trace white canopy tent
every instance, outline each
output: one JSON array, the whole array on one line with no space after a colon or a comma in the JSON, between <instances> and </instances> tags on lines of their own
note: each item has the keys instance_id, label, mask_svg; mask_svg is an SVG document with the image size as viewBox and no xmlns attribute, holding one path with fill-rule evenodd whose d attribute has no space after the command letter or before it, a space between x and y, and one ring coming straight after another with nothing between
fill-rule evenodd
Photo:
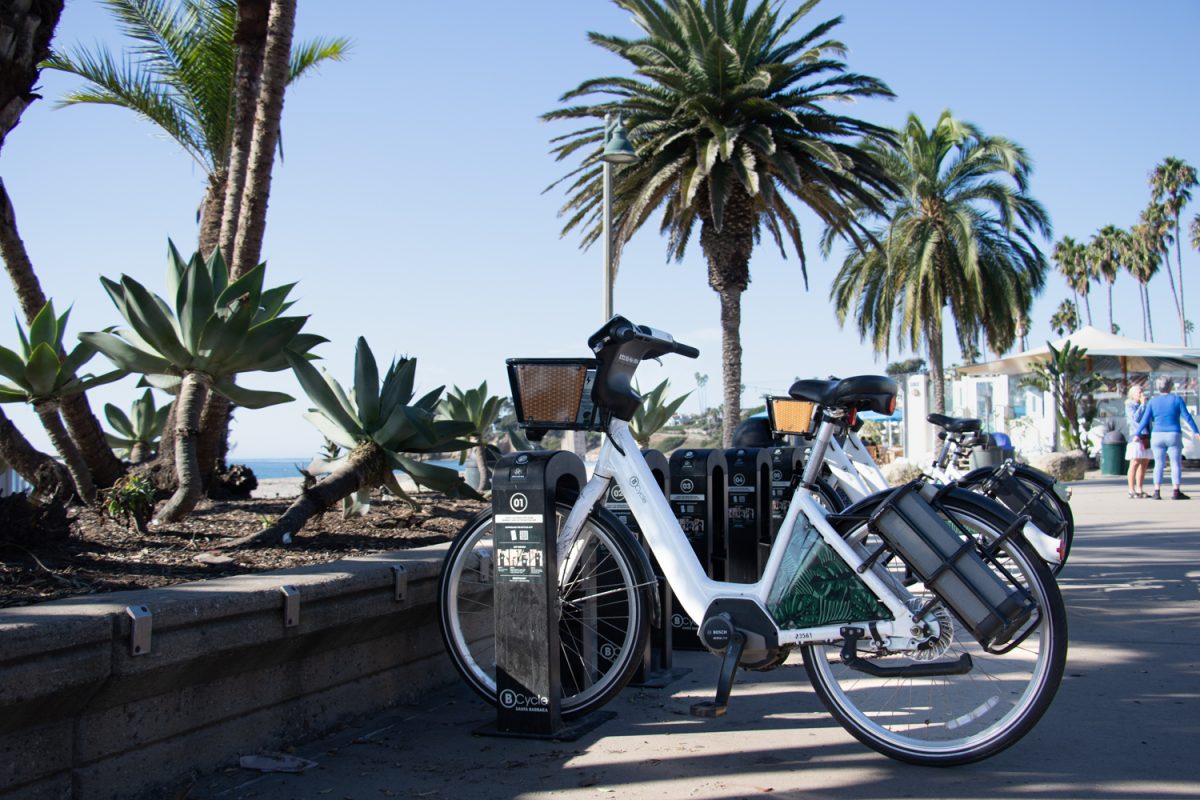
<instances>
[{"instance_id":1,"label":"white canopy tent","mask_svg":"<svg viewBox=\"0 0 1200 800\"><path fill-rule=\"evenodd\" d=\"M1091 326L1085 327L1052 343L1056 350L1062 349L1068 342L1077 347L1086 349L1088 357L1093 358L1093 369L1102 372L1129 373L1195 370L1200 363L1200 348L1162 345L1105 332ZM991 362L954 367L959 375L1016 375L1030 372L1032 364L1050 359L1049 347L1045 345Z\"/></svg>"}]
</instances>

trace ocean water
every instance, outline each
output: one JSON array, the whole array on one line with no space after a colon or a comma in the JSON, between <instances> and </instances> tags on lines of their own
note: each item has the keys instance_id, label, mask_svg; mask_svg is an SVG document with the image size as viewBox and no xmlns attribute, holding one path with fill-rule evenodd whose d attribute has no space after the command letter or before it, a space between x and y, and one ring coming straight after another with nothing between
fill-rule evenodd
<instances>
[{"instance_id":1,"label":"ocean water","mask_svg":"<svg viewBox=\"0 0 1200 800\"><path fill-rule=\"evenodd\" d=\"M312 457L249 459L239 459L235 456L229 459L229 464L240 463L251 468L258 479L301 478L298 468L305 468L312 461ZM449 460L433 460L428 463L459 470L463 469L454 458Z\"/></svg>"}]
</instances>

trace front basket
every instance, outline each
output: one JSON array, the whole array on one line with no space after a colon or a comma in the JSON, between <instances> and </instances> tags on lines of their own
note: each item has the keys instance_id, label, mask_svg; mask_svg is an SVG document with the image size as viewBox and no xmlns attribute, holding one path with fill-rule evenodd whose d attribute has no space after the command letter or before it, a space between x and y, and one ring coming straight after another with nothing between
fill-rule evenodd
<instances>
[{"instance_id":1,"label":"front basket","mask_svg":"<svg viewBox=\"0 0 1200 800\"><path fill-rule=\"evenodd\" d=\"M524 428L560 430L600 430L603 426L591 397L598 362L593 359L549 359L516 358L506 360L517 422Z\"/></svg>"},{"instance_id":2,"label":"front basket","mask_svg":"<svg viewBox=\"0 0 1200 800\"><path fill-rule=\"evenodd\" d=\"M769 419L773 431L782 434L810 435L811 432L816 404L811 402L782 397L768 397L767 402Z\"/></svg>"}]
</instances>

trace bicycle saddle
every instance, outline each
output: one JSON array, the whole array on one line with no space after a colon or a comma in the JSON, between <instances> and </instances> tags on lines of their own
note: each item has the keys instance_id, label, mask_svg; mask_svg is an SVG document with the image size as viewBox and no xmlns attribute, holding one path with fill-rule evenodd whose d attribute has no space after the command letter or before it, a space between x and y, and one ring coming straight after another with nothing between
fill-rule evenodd
<instances>
[{"instance_id":1,"label":"bicycle saddle","mask_svg":"<svg viewBox=\"0 0 1200 800\"><path fill-rule=\"evenodd\" d=\"M894 402L898 389L897 383L886 376L863 375L837 380L826 380L810 379L797 381L789 388L789 394L792 398L812 402L831 408L840 408L868 410L889 416L894 410Z\"/></svg>"},{"instance_id":2,"label":"bicycle saddle","mask_svg":"<svg viewBox=\"0 0 1200 800\"><path fill-rule=\"evenodd\" d=\"M973 418L957 418L934 413L927 416L927 421L935 425L943 428L950 433L958 433L973 432L981 430L981 420Z\"/></svg>"}]
</instances>

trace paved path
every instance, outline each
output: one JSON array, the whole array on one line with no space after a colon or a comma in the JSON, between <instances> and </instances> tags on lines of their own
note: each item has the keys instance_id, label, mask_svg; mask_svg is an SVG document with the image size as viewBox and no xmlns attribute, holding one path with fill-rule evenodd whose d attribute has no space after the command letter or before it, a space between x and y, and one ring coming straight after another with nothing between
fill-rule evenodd
<instances>
[{"instance_id":1,"label":"paved path","mask_svg":"<svg viewBox=\"0 0 1200 800\"><path fill-rule=\"evenodd\" d=\"M462 798L748 798L766 795L801 798L1200 798L1200 489L1192 502L1128 500L1121 478L1093 478L1076 485L1073 504L1078 525L1075 552L1060 581L1068 602L1071 646L1067 674L1055 702L1038 727L1013 748L983 763L949 769L920 768L893 762L861 746L831 720L805 682L803 668L790 666L738 683L728 717L705 721L688 716L689 705L712 694L718 660L702 654L677 654L676 663L694 671L665 690L627 690L610 706L619 716L573 744L474 737L471 731L489 719L489 709L458 685L299 748L296 753L320 764L302 775L259 775L238 769L198 782L187 797L275 800L405 797Z\"/></svg>"}]
</instances>

